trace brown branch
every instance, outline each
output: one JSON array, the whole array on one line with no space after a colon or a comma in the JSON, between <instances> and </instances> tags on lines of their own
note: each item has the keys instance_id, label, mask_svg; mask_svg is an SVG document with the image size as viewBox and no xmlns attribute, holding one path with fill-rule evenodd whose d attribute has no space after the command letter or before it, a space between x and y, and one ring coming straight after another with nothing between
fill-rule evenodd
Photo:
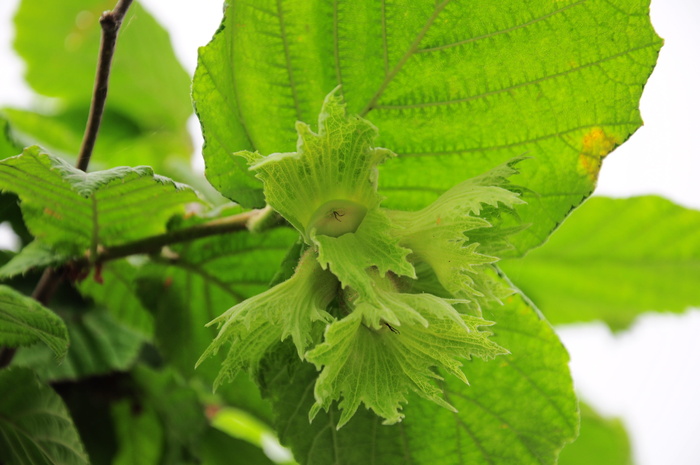
<instances>
[{"instance_id":1,"label":"brown branch","mask_svg":"<svg viewBox=\"0 0 700 465\"><path fill-rule=\"evenodd\" d=\"M99 130L106 102L111 65L115 49L118 32L124 17L133 0L119 0L114 9L103 13L100 19L102 30L102 35L92 100L88 119L76 167L86 172L92 154Z\"/></svg>"},{"instance_id":2,"label":"brown branch","mask_svg":"<svg viewBox=\"0 0 700 465\"><path fill-rule=\"evenodd\" d=\"M97 264L133 255L157 253L165 246L238 231L248 230L253 222L263 215L267 214L267 210L253 210L228 217L218 219L205 223L178 230L170 231L160 235L149 237L132 242L107 248L101 251L92 263ZM89 265L91 261L86 258L75 265ZM279 214L276 219L280 219Z\"/></svg>"},{"instance_id":3,"label":"brown branch","mask_svg":"<svg viewBox=\"0 0 700 465\"><path fill-rule=\"evenodd\" d=\"M70 262L59 268L46 268L32 295L33 298L44 305L47 305L64 276L70 274L70 270L83 270L87 267L98 267L105 262L122 258L133 255L158 253L165 246L244 230L259 231L265 230L278 226L282 223L282 217L268 207L260 210L254 210L223 218L219 218L208 222L146 238L100 250L96 258L92 260L87 256L81 259ZM0 347L0 369L10 364L17 349L8 347ZM259 223L264 223L265 227L261 228Z\"/></svg>"}]
</instances>

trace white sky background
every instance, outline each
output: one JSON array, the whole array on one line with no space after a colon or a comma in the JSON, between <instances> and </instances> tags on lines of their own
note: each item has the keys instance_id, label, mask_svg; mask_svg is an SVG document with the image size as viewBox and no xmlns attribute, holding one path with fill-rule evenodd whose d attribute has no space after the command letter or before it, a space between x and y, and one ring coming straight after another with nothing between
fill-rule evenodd
<instances>
[{"instance_id":1,"label":"white sky background","mask_svg":"<svg viewBox=\"0 0 700 465\"><path fill-rule=\"evenodd\" d=\"M641 317L631 330L613 336L604 325L593 324L559 328L562 337L572 356L572 368L579 393L602 412L623 418L632 437L637 465L699 465L700 459L700 311L694 310L682 315L649 315ZM641 105L645 125L605 160L596 194L618 197L645 194L659 194L687 207L700 209L700 140L695 137L700 131L700 0L652 0L652 20L659 34L666 40L656 68L645 90ZM142 0L143 4L158 18L171 33L176 52L190 73L195 70L197 47L208 43L221 18L221 0L182 1ZM8 47L12 36L11 18L18 4L18 0L0 0L0 106L27 106L32 94L22 81L23 64ZM193 118L191 126L195 139L201 141L197 122Z\"/></svg>"}]
</instances>

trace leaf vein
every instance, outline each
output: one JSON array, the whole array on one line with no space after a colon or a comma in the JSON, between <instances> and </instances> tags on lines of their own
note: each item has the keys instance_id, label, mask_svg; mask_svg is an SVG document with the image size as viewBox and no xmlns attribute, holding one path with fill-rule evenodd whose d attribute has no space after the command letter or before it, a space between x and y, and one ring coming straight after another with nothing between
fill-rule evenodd
<instances>
[{"instance_id":1,"label":"leaf vein","mask_svg":"<svg viewBox=\"0 0 700 465\"><path fill-rule=\"evenodd\" d=\"M282 0L276 0L279 22L282 44L283 44L286 67L289 79L289 85L291 92L297 119L302 120L301 110L300 109L293 69L291 62L291 57L288 39L285 27L284 15L282 5Z\"/></svg>"},{"instance_id":2,"label":"leaf vein","mask_svg":"<svg viewBox=\"0 0 700 465\"><path fill-rule=\"evenodd\" d=\"M501 30L475 37L443 45L417 50L416 53L431 53L437 51L455 47L469 43L497 36L502 34L506 34L515 30L527 27L549 18L555 15L585 3L587 0L579 0L579 1L563 7L541 16L521 24L513 26L509 28Z\"/></svg>"},{"instance_id":3,"label":"leaf vein","mask_svg":"<svg viewBox=\"0 0 700 465\"><path fill-rule=\"evenodd\" d=\"M364 108L358 115L364 117L367 113L373 109L376 103L392 80L401 70L410 57L414 54L422 40L439 15L450 2L452 0L443 0L440 4L436 6L433 13L399 61L384 79L369 101Z\"/></svg>"},{"instance_id":4,"label":"leaf vein","mask_svg":"<svg viewBox=\"0 0 700 465\"><path fill-rule=\"evenodd\" d=\"M511 91L517 89L542 83L548 80L568 75L595 66L600 67L601 64L621 57L636 51L656 46L658 42L652 42L617 53L586 64L563 71L545 76L529 81L467 97L454 99L443 101L427 102L423 102L411 104L383 105L375 105L373 109L391 111L446 106L464 103ZM624 84L630 86L635 84Z\"/></svg>"},{"instance_id":5,"label":"leaf vein","mask_svg":"<svg viewBox=\"0 0 700 465\"><path fill-rule=\"evenodd\" d=\"M558 137L562 135L581 130L609 126L635 126L640 123L631 121L629 122L602 123L582 125L562 131L558 131L554 133L505 144L486 147L478 147L454 150L443 150L427 152L406 152L404 153L397 151L398 157L417 157L449 155L458 155L467 153L506 149L545 140L554 137Z\"/></svg>"}]
</instances>

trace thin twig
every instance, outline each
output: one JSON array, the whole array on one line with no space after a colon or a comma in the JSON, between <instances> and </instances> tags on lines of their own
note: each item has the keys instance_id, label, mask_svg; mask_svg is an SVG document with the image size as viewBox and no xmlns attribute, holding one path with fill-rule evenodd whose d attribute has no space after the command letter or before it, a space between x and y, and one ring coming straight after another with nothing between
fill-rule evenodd
<instances>
[{"instance_id":1,"label":"thin twig","mask_svg":"<svg viewBox=\"0 0 700 465\"><path fill-rule=\"evenodd\" d=\"M266 210L253 210L224 218L217 219L209 222L185 228L111 247L101 250L92 263L98 265L105 262L133 255L157 253L165 246L238 231L249 230L252 223L267 212ZM89 265L90 261L87 258L73 264L80 265ZM277 215L277 220L282 219Z\"/></svg>"},{"instance_id":2,"label":"thin twig","mask_svg":"<svg viewBox=\"0 0 700 465\"><path fill-rule=\"evenodd\" d=\"M114 9L103 13L100 19L102 30L102 35L93 95L88 119L76 167L86 172L94 148L106 102L111 65L114 53L119 28L132 0L119 0Z\"/></svg>"},{"instance_id":3,"label":"thin twig","mask_svg":"<svg viewBox=\"0 0 700 465\"><path fill-rule=\"evenodd\" d=\"M104 12L100 19L102 31L101 43L99 52L95 82L88 120L76 165L79 170L86 171L95 145L101 122L107 96L110 71L119 29L123 20L133 0L119 0L113 10ZM46 268L32 295L32 297L44 305L47 305L63 277L63 273L52 268ZM9 365L17 349L6 348L2 347L0 351L0 368Z\"/></svg>"}]
</instances>

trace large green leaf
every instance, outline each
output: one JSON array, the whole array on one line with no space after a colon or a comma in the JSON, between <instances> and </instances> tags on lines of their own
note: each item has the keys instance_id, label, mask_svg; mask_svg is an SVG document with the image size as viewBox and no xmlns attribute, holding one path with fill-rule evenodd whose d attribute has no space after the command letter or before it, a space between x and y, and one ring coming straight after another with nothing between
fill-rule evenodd
<instances>
[{"instance_id":1,"label":"large green leaf","mask_svg":"<svg viewBox=\"0 0 700 465\"><path fill-rule=\"evenodd\" d=\"M20 197L23 215L29 229L38 240L65 254L80 256L88 251L95 253L102 247L108 247L164 232L166 221L174 214L182 211L185 203L201 201L192 189L157 175L148 167L123 167L87 174L69 165L60 159L44 153L37 147L30 147L21 155L0 162L0 189L14 192Z\"/></svg>"},{"instance_id":2,"label":"large green leaf","mask_svg":"<svg viewBox=\"0 0 700 465\"><path fill-rule=\"evenodd\" d=\"M56 358L62 359L68 350L69 340L68 332L64 323L57 315L32 298L24 296L8 286L0 285L0 345L9 347L28 346L42 341Z\"/></svg>"},{"instance_id":3,"label":"large green leaf","mask_svg":"<svg viewBox=\"0 0 700 465\"><path fill-rule=\"evenodd\" d=\"M313 367L300 361L292 349L279 351L269 359L261 380L264 390L271 399L277 415L276 425L282 442L291 447L297 460L303 465L322 464L354 465L359 463L452 465L458 463L499 465L554 464L559 450L576 436L578 427L578 409L567 364L568 355L549 325L518 296L512 296L503 307L492 308L484 312L484 317L497 322L492 328L494 341L510 350L511 354L488 361L474 359L465 363L464 371L472 385L467 386L455 377L446 377L441 386L446 399L458 409L455 413L413 395L408 397L404 420L397 425L381 426L382 419L370 411L362 409L340 430L336 430L341 416L335 405L327 413L321 411L310 425L306 414L314 403L313 387L318 375Z\"/></svg>"},{"instance_id":4,"label":"large green leaf","mask_svg":"<svg viewBox=\"0 0 700 465\"><path fill-rule=\"evenodd\" d=\"M104 11L115 7L114 0L69 0L58 2L44 2L40 0L23 0L15 17L16 35L14 47L27 64L26 81L40 94L61 98L65 103L89 105L94 80L101 32L99 18ZM184 130L187 119L192 112L189 100L189 77L175 56L167 32L137 2L129 10L121 28L110 77L109 104L111 108L133 120L137 125L156 130Z\"/></svg>"},{"instance_id":5,"label":"large green leaf","mask_svg":"<svg viewBox=\"0 0 700 465\"><path fill-rule=\"evenodd\" d=\"M519 254L542 242L573 206L578 205L594 188L601 159L642 124L637 107L642 88L655 62L661 41L650 25L647 0L500 1L426 0L409 2L264 0L256 3L229 3L221 27L208 46L201 49L192 93L207 143L204 150L208 179L225 195L251 207L262 204L261 185L241 160L230 154L246 148L266 153L294 151L296 139L294 121L313 121L326 94L340 84L350 112L365 116L380 129L378 144L400 155L380 168L380 189L388 198L385 205L395 208L413 208L426 205L451 186L524 153L534 159L521 165L522 175L515 182L533 190L520 214L532 226L513 240Z\"/></svg>"},{"instance_id":6,"label":"large green leaf","mask_svg":"<svg viewBox=\"0 0 700 465\"><path fill-rule=\"evenodd\" d=\"M579 321L603 320L614 329L626 328L641 312L653 310L679 312L700 304L700 289L698 282L700 269L700 211L686 209L660 197L647 196L626 199L592 198L573 213L547 243L520 259L502 261L501 265L513 282L525 292L546 315L552 323L567 323Z\"/></svg>"},{"instance_id":7,"label":"large green leaf","mask_svg":"<svg viewBox=\"0 0 700 465\"><path fill-rule=\"evenodd\" d=\"M102 311L90 311L66 322L71 344L65 359L59 366L51 360L51 355L45 347L40 346L27 348L17 353L13 363L19 366L25 366L34 369L41 378L53 381L58 380L75 380L85 377L106 374L111 372L128 370L135 362L144 341L141 335L121 325L107 313Z\"/></svg>"},{"instance_id":8,"label":"large green leaf","mask_svg":"<svg viewBox=\"0 0 700 465\"><path fill-rule=\"evenodd\" d=\"M566 446L561 453L559 459L559 465L632 465L632 452L628 436L623 424L619 419L610 419L604 418L597 413L587 404L581 403L581 433L574 443Z\"/></svg>"},{"instance_id":9,"label":"large green leaf","mask_svg":"<svg viewBox=\"0 0 700 465\"><path fill-rule=\"evenodd\" d=\"M39 381L30 370L13 368L0 371L0 462L15 465L87 465L89 461L74 425L62 400L51 388Z\"/></svg>"}]
</instances>

